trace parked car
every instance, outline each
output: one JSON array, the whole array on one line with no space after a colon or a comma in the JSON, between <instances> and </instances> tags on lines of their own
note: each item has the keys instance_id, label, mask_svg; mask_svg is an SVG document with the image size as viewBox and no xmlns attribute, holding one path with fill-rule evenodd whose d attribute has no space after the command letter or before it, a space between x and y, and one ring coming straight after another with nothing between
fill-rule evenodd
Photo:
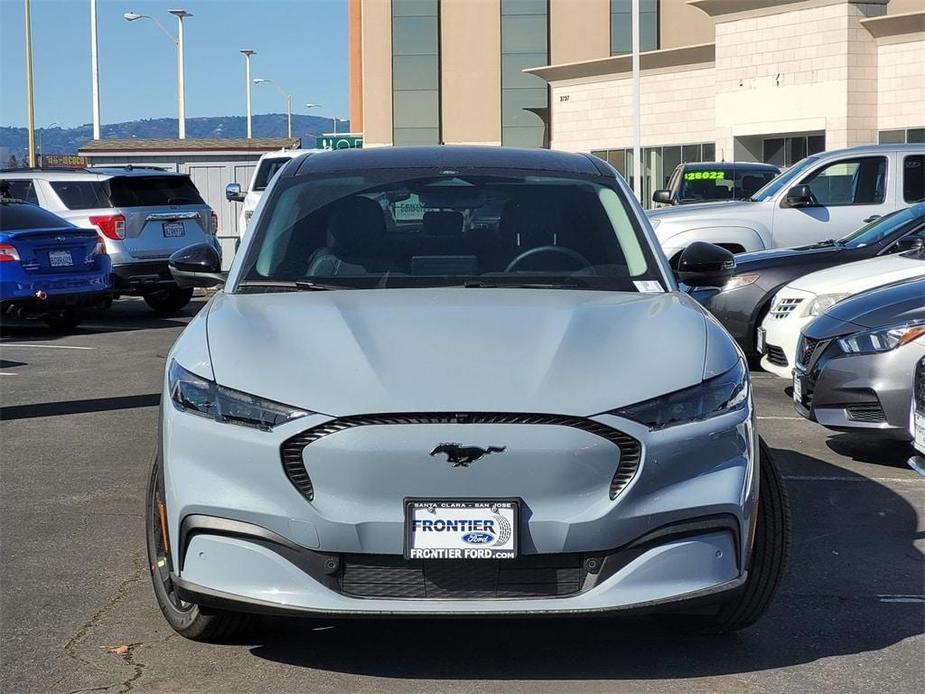
<instances>
[{"instance_id":1,"label":"parked car","mask_svg":"<svg viewBox=\"0 0 925 694\"><path fill-rule=\"evenodd\" d=\"M18 318L41 316L48 325L58 329L74 328L81 321L81 309L90 306L103 306L112 301L110 272L111 264L101 237L96 230L78 228L61 218L32 204L4 195L10 189L0 187L0 315Z\"/></svg>"},{"instance_id":2,"label":"parked car","mask_svg":"<svg viewBox=\"0 0 925 694\"><path fill-rule=\"evenodd\" d=\"M913 413L910 432L912 438L915 455L909 459L909 465L919 473L925 476L925 355L917 363L914 376L913 393Z\"/></svg>"},{"instance_id":3,"label":"parked car","mask_svg":"<svg viewBox=\"0 0 925 694\"><path fill-rule=\"evenodd\" d=\"M269 152L261 156L255 168L246 191L236 182L227 185L225 190L226 200L233 202L243 202L239 216L238 225L239 238L243 238L246 228L263 193L276 173L289 161L304 154L325 151L320 149L283 149L277 151Z\"/></svg>"},{"instance_id":4,"label":"parked car","mask_svg":"<svg viewBox=\"0 0 925 694\"><path fill-rule=\"evenodd\" d=\"M801 330L813 319L838 302L856 294L884 285L925 276L925 248L907 252L867 259L830 268L806 275L788 284L777 292L757 333L758 351L762 353L761 367L783 378L790 379L797 352L797 344Z\"/></svg>"},{"instance_id":5,"label":"parked car","mask_svg":"<svg viewBox=\"0 0 925 694\"><path fill-rule=\"evenodd\" d=\"M769 311L773 297L782 287L805 275L824 269L863 259L915 250L925 245L925 202L885 215L842 238L793 248L761 251L736 255L736 271L719 292L705 300L705 305L727 329L750 358L761 357L757 345L757 329Z\"/></svg>"},{"instance_id":6,"label":"parked car","mask_svg":"<svg viewBox=\"0 0 925 694\"><path fill-rule=\"evenodd\" d=\"M0 171L0 182L6 182L14 196L34 203L81 227L95 227L102 233L107 251L112 262L113 288L116 295L141 295L152 309L171 313L182 308L191 300L192 289L178 287L169 272L167 260L171 253L190 243L203 242L211 244L220 252L220 246L215 236L218 227L217 216L204 201L188 176L153 168L127 166L80 169L29 169Z\"/></svg>"},{"instance_id":7,"label":"parked car","mask_svg":"<svg viewBox=\"0 0 925 694\"><path fill-rule=\"evenodd\" d=\"M776 166L769 164L750 162L702 162L679 164L671 174L666 189L653 192L653 201L658 207L665 206L685 205L699 203L748 199L778 175L781 170Z\"/></svg>"},{"instance_id":8,"label":"parked car","mask_svg":"<svg viewBox=\"0 0 925 694\"><path fill-rule=\"evenodd\" d=\"M925 200L925 144L877 145L831 151L807 157L777 177L746 201L681 206L647 211L661 246L672 263L676 263L680 253L688 244L696 240L718 244L736 253L782 247L792 247L844 236L862 225L899 208Z\"/></svg>"},{"instance_id":9,"label":"parked car","mask_svg":"<svg viewBox=\"0 0 925 694\"><path fill-rule=\"evenodd\" d=\"M793 401L799 414L833 430L872 434L909 441L914 440L910 430L910 413L916 365L925 355L925 279L882 287L859 295L832 306L804 328L800 338L797 361L793 374Z\"/></svg>"},{"instance_id":10,"label":"parked car","mask_svg":"<svg viewBox=\"0 0 925 694\"><path fill-rule=\"evenodd\" d=\"M153 585L160 608L172 628L189 638L212 639L242 625L241 612L264 611L302 615L367 616L577 615L652 609L680 612L709 629L741 629L764 613L781 575L789 526L782 478L755 432L748 370L733 341L697 302L680 292L631 192L613 168L590 155L490 147L403 147L342 151L299 157L277 173L225 278L212 246L199 245L174 254L171 265L179 281L226 285L191 322L167 356L158 453L150 478L146 532ZM733 257L723 249L695 243L680 264L688 285L714 284L729 274Z\"/></svg>"}]
</instances>

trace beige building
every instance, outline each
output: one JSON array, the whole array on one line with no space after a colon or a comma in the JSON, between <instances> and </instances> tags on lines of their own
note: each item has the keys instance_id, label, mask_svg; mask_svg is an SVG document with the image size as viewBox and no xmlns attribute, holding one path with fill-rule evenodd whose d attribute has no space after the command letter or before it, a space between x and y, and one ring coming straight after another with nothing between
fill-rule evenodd
<instances>
[{"instance_id":1,"label":"beige building","mask_svg":"<svg viewBox=\"0 0 925 694\"><path fill-rule=\"evenodd\" d=\"M662 185L678 162L718 159L764 161L786 166L814 151L874 142L921 141L925 138L925 0L641 0L641 119L645 196ZM351 119L355 129L364 131L365 146L424 143L473 143L537 146L596 153L631 175L630 0L350 0L351 80Z\"/></svg>"}]
</instances>

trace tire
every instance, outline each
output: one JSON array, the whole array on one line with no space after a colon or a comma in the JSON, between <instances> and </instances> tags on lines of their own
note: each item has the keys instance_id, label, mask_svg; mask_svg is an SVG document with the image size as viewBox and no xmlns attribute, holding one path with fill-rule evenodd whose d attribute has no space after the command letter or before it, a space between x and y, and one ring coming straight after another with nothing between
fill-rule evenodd
<instances>
[{"instance_id":1,"label":"tire","mask_svg":"<svg viewBox=\"0 0 925 694\"><path fill-rule=\"evenodd\" d=\"M191 300L193 293L193 288L172 287L147 294L143 297L148 306L154 310L161 313L172 313L183 309Z\"/></svg>"},{"instance_id":2,"label":"tire","mask_svg":"<svg viewBox=\"0 0 925 694\"><path fill-rule=\"evenodd\" d=\"M734 598L722 604L713 615L673 615L663 620L667 625L691 632L719 634L741 630L755 623L764 613L772 601L783 575L789 550L790 532L790 517L789 502L783 480L767 445L763 439L759 439L759 499L757 523L746 583Z\"/></svg>"},{"instance_id":3,"label":"tire","mask_svg":"<svg viewBox=\"0 0 925 694\"><path fill-rule=\"evenodd\" d=\"M43 318L44 322L51 328L57 331L68 331L74 329L82 320L82 316L79 310L73 308L69 308L47 314Z\"/></svg>"},{"instance_id":4,"label":"tire","mask_svg":"<svg viewBox=\"0 0 925 694\"><path fill-rule=\"evenodd\" d=\"M184 602L177 594L171 578L172 559L169 548L165 545L161 522L164 499L164 487L159 460L154 461L146 495L146 545L148 561L155 596L161 612L173 630L190 640L208 642L221 642L238 635L250 626L253 620L251 615L215 611L207 614L202 612L197 604Z\"/></svg>"}]
</instances>

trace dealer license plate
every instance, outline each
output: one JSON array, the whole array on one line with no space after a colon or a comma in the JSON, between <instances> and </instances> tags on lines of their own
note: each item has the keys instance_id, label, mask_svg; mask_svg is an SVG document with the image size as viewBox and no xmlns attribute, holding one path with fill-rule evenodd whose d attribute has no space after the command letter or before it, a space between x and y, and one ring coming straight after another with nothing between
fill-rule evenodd
<instances>
[{"instance_id":1,"label":"dealer license plate","mask_svg":"<svg viewBox=\"0 0 925 694\"><path fill-rule=\"evenodd\" d=\"M182 223L177 222L163 223L163 233L165 237L170 238L185 236L185 229Z\"/></svg>"},{"instance_id":2,"label":"dealer license plate","mask_svg":"<svg viewBox=\"0 0 925 694\"><path fill-rule=\"evenodd\" d=\"M71 253L69 250L55 250L49 252L49 263L51 267L60 267L73 266L73 261Z\"/></svg>"},{"instance_id":3,"label":"dealer license plate","mask_svg":"<svg viewBox=\"0 0 925 694\"><path fill-rule=\"evenodd\" d=\"M762 355L765 353L766 345L766 330L763 328L758 328L756 335L756 351Z\"/></svg>"},{"instance_id":4,"label":"dealer license plate","mask_svg":"<svg viewBox=\"0 0 925 694\"><path fill-rule=\"evenodd\" d=\"M513 559L517 556L518 528L518 500L426 500L405 500L405 557L409 559Z\"/></svg>"},{"instance_id":5,"label":"dealer license plate","mask_svg":"<svg viewBox=\"0 0 925 694\"><path fill-rule=\"evenodd\" d=\"M916 411L914 414L914 448L921 453L925 454L925 413Z\"/></svg>"},{"instance_id":6,"label":"dealer license plate","mask_svg":"<svg viewBox=\"0 0 925 694\"><path fill-rule=\"evenodd\" d=\"M794 371L793 376L793 401L802 404L803 393L802 392L802 380L800 374Z\"/></svg>"}]
</instances>

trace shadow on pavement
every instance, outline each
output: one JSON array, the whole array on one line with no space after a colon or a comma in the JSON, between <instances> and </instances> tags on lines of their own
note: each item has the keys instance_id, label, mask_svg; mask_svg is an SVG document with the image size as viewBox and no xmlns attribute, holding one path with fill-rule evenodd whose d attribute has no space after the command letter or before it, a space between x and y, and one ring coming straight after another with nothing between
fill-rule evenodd
<instances>
[{"instance_id":1,"label":"shadow on pavement","mask_svg":"<svg viewBox=\"0 0 925 694\"><path fill-rule=\"evenodd\" d=\"M722 636L693 636L666 629L647 619L585 619L404 620L264 620L262 631L248 641L254 656L270 661L358 675L447 680L526 679L667 679L700 677L783 668L835 656L876 651L922 632L922 605L881 601L883 594L922 595L923 556L914 546L918 520L916 509L902 496L874 481L792 450L775 450L775 456L787 469L810 469L827 479L788 482L793 518L793 542L786 578L767 615L754 626L737 634Z\"/></svg>"},{"instance_id":2,"label":"shadow on pavement","mask_svg":"<svg viewBox=\"0 0 925 694\"><path fill-rule=\"evenodd\" d=\"M843 433L831 436L826 441L827 447L837 454L847 457L855 461L904 468L909 457L913 453L911 445L907 442Z\"/></svg>"},{"instance_id":3,"label":"shadow on pavement","mask_svg":"<svg viewBox=\"0 0 925 694\"><path fill-rule=\"evenodd\" d=\"M160 393L152 393L142 395L107 397L102 398L8 406L0 408L0 421L4 421L75 414L129 409L145 407L156 407L160 401Z\"/></svg>"}]
</instances>

